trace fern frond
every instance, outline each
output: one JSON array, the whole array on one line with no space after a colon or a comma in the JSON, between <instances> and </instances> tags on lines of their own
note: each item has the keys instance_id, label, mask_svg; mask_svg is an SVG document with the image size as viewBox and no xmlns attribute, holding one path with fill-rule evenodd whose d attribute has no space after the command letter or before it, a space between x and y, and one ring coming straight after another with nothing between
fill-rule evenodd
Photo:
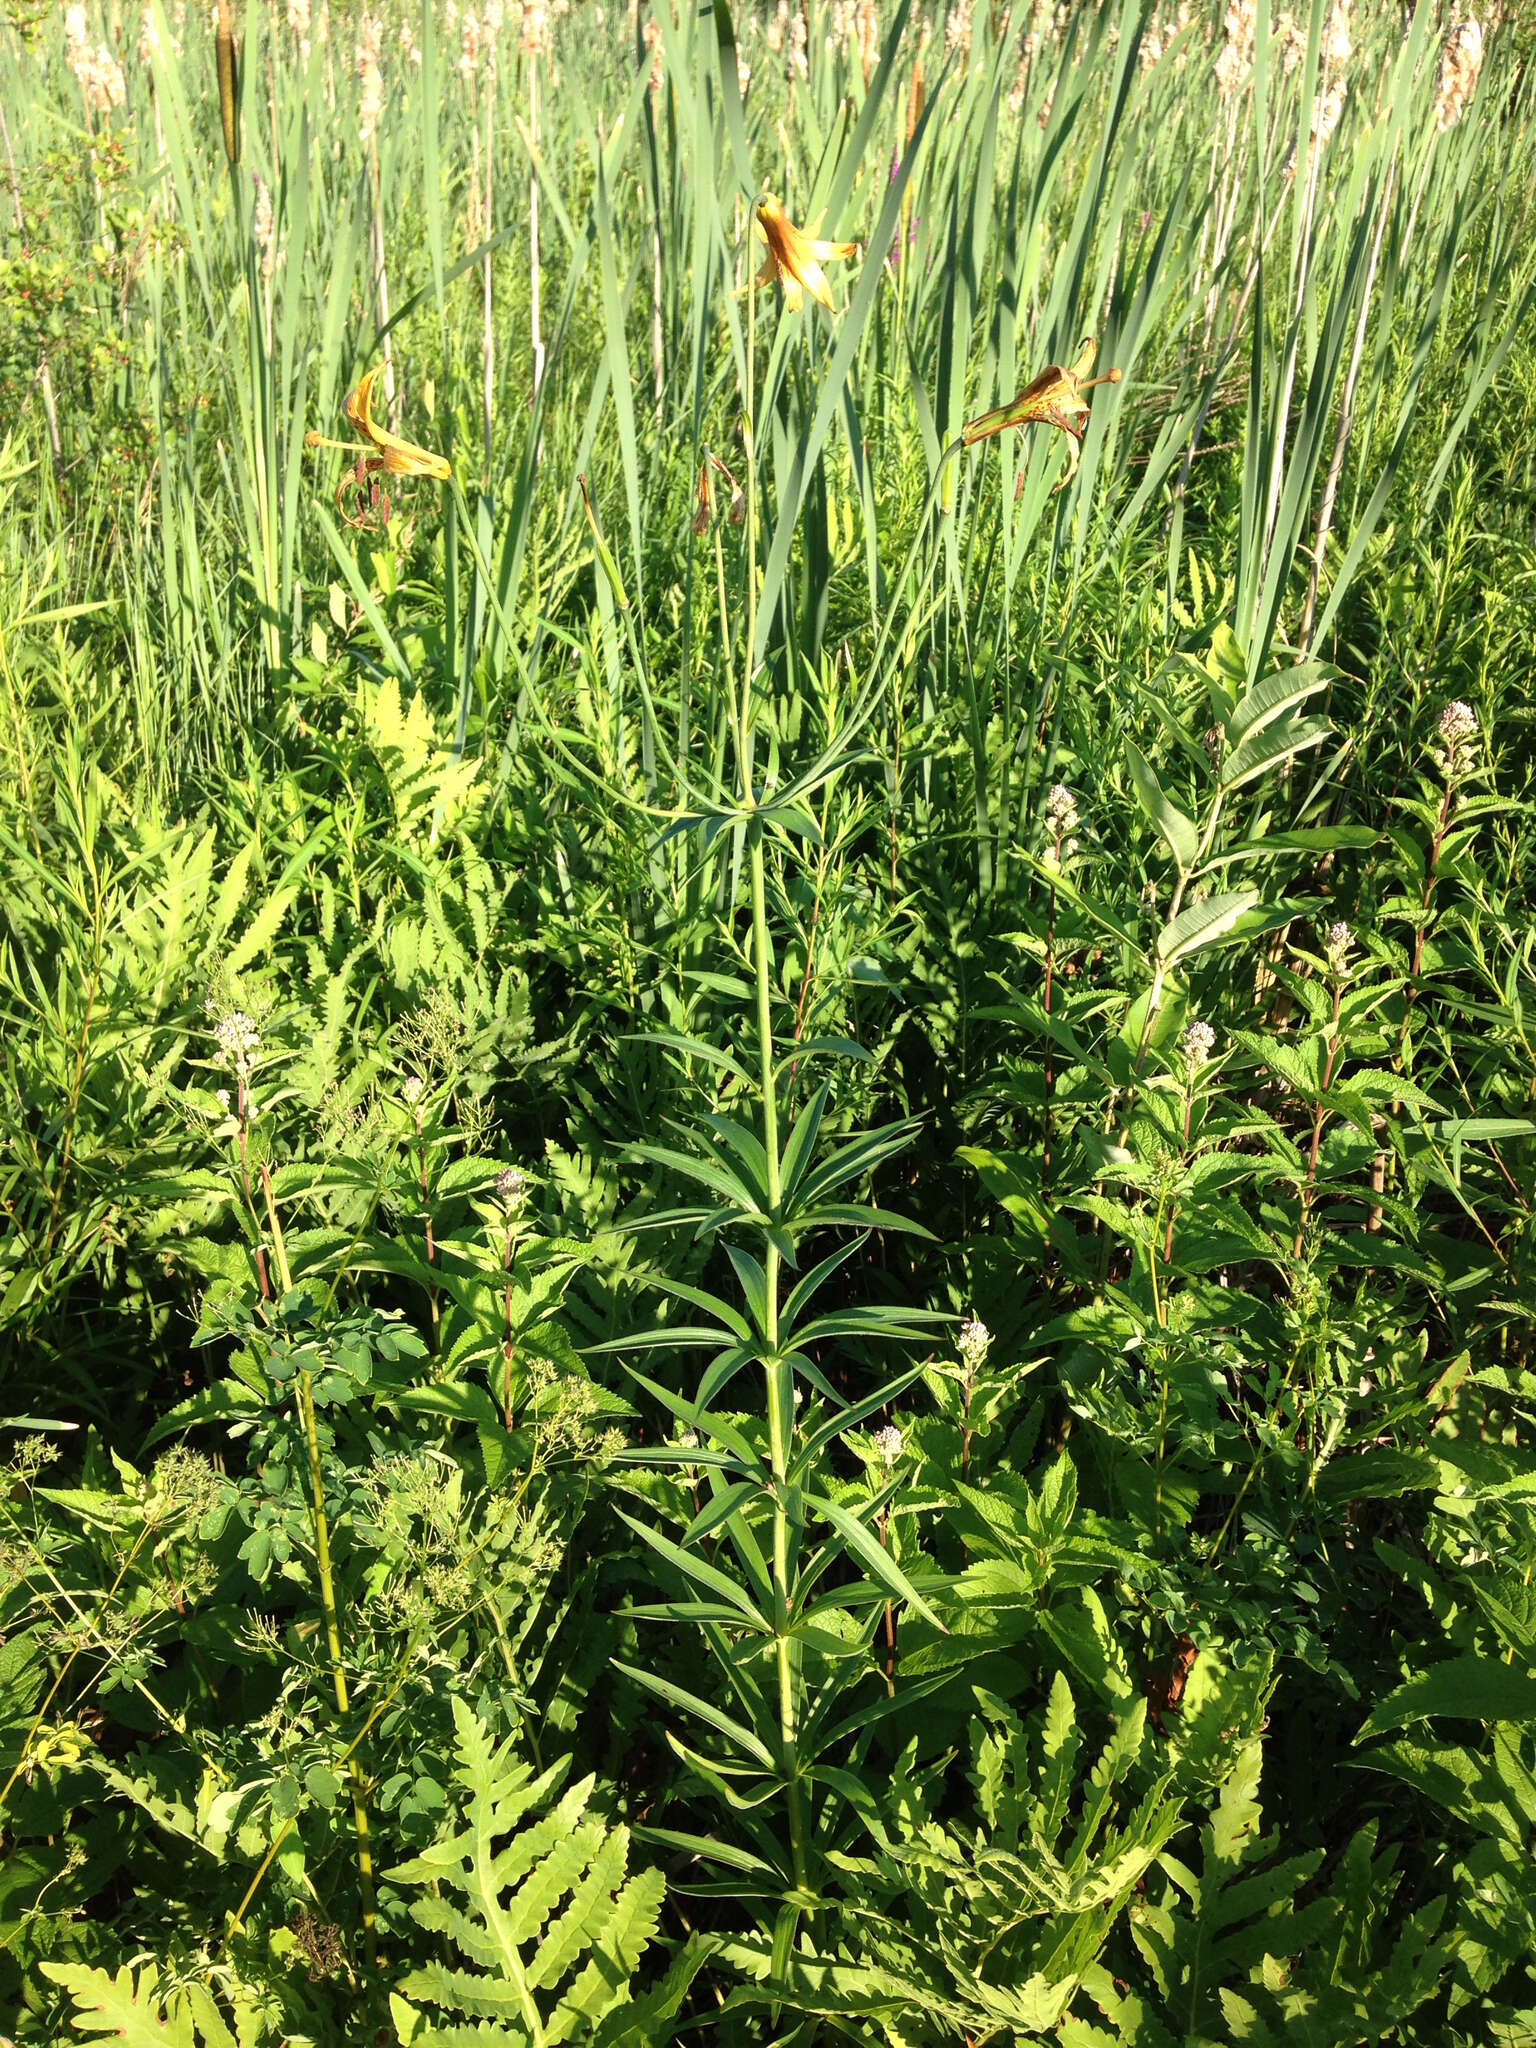
<instances>
[{"instance_id":1,"label":"fern frond","mask_svg":"<svg viewBox=\"0 0 1536 2048\"><path fill-rule=\"evenodd\" d=\"M568 1769L567 1760L538 1775L515 1759L511 1742L495 1745L485 1727L462 1702L454 1701L458 1762L455 1777L466 1793L461 1825L450 1823L439 1842L391 1874L398 1881L434 1884L437 1895L412 1904L413 1918L454 1946L460 1961L431 1963L406 1976L392 2005L402 2041L414 2048L465 2048L470 2042L533 2048L602 2041L606 2048L638 2048L672 2017L706 1951L689 1948L656 1993L636 1999L631 1980L656 1930L665 1888L659 1871L627 1876L628 1831L585 1816L593 1779L574 1785L541 1814Z\"/></svg>"}]
</instances>

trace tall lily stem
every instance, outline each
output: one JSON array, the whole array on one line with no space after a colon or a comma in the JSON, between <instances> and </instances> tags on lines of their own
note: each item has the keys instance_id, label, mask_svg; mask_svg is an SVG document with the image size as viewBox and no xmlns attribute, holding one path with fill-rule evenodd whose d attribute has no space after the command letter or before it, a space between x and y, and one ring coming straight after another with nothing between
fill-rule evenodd
<instances>
[{"instance_id":1,"label":"tall lily stem","mask_svg":"<svg viewBox=\"0 0 1536 2048\"><path fill-rule=\"evenodd\" d=\"M755 435L755 285L749 260L744 433L746 464L745 558L748 589L737 742L741 802L749 813L751 904L763 1136L769 1210L776 1219L782 1196L772 1006L773 952L767 912L764 831L753 786L752 711L757 620L758 504ZM792 1372L780 1359L778 1329L781 1252L770 1236L765 1243L764 1361L770 1462L774 1497L772 1539L775 1647L782 1761L786 1787L792 1866L797 1890L806 1890L804 1816L799 1771L795 1659L790 1635L791 1617L790 1530L787 1499L794 1424Z\"/></svg>"}]
</instances>

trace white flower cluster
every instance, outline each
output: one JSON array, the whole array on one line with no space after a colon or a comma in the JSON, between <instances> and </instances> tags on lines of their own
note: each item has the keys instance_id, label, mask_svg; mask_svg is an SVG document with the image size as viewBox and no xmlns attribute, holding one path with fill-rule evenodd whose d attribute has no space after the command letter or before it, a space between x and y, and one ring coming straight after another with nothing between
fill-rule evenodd
<instances>
[{"instance_id":1,"label":"white flower cluster","mask_svg":"<svg viewBox=\"0 0 1536 2048\"><path fill-rule=\"evenodd\" d=\"M993 1341L993 1334L980 1319L973 1316L963 1324L958 1335L957 1348L962 1364L973 1375L984 1363Z\"/></svg>"},{"instance_id":2,"label":"white flower cluster","mask_svg":"<svg viewBox=\"0 0 1536 2048\"><path fill-rule=\"evenodd\" d=\"M1471 765L1474 744L1479 730L1476 714L1468 704L1461 700L1453 700L1444 707L1436 721L1436 742L1433 752L1448 777L1465 772Z\"/></svg>"},{"instance_id":3,"label":"white flower cluster","mask_svg":"<svg viewBox=\"0 0 1536 2048\"><path fill-rule=\"evenodd\" d=\"M510 1215L524 1203L527 1193L527 1180L522 1171L515 1167L506 1167L497 1174L494 1184L495 1193L504 1210Z\"/></svg>"},{"instance_id":4,"label":"white flower cluster","mask_svg":"<svg viewBox=\"0 0 1536 2048\"><path fill-rule=\"evenodd\" d=\"M1210 1061L1216 1044L1216 1034L1212 1026L1202 1020L1191 1020L1184 1028L1179 1041L1179 1048L1185 1062L1191 1073L1197 1073Z\"/></svg>"},{"instance_id":5,"label":"white flower cluster","mask_svg":"<svg viewBox=\"0 0 1536 2048\"><path fill-rule=\"evenodd\" d=\"M1049 791L1042 811L1053 857L1059 862L1065 862L1075 855L1078 843L1076 835L1080 822L1080 811L1074 794L1065 784L1057 783Z\"/></svg>"},{"instance_id":6,"label":"white flower cluster","mask_svg":"<svg viewBox=\"0 0 1536 2048\"><path fill-rule=\"evenodd\" d=\"M1327 930L1325 950L1330 970L1340 979L1345 978L1348 972L1349 955L1354 943L1354 935L1348 923L1340 920L1331 923Z\"/></svg>"},{"instance_id":7,"label":"white flower cluster","mask_svg":"<svg viewBox=\"0 0 1536 2048\"><path fill-rule=\"evenodd\" d=\"M213 1027L213 1035L223 1060L239 1075L248 1075L252 1069L261 1044L260 1030L255 1021L245 1011L235 1010L220 1016Z\"/></svg>"},{"instance_id":8,"label":"white flower cluster","mask_svg":"<svg viewBox=\"0 0 1536 2048\"><path fill-rule=\"evenodd\" d=\"M903 1453L903 1434L898 1427L888 1424L874 1432L874 1442L881 1458L887 1466L893 1466Z\"/></svg>"}]
</instances>

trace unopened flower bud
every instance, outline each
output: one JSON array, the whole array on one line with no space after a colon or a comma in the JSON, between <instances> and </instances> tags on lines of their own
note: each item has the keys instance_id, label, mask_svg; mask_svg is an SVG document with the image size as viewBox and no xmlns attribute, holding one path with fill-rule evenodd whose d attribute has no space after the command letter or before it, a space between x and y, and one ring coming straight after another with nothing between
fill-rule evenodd
<instances>
[{"instance_id":1,"label":"unopened flower bud","mask_svg":"<svg viewBox=\"0 0 1536 2048\"><path fill-rule=\"evenodd\" d=\"M527 1193L527 1180L522 1171L515 1167L506 1167L497 1174L494 1184L495 1195L504 1209L509 1215L523 1204Z\"/></svg>"}]
</instances>

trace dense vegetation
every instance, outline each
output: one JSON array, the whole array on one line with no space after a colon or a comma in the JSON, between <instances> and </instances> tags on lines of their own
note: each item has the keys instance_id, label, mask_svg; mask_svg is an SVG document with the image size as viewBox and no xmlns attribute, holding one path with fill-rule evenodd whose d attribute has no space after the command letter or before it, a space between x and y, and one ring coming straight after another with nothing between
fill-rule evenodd
<instances>
[{"instance_id":1,"label":"dense vegetation","mask_svg":"<svg viewBox=\"0 0 1536 2048\"><path fill-rule=\"evenodd\" d=\"M917 10L910 0L746 8L426 7L51 11L10 0L0 81L0 905L0 2035L165 2044L720 2043L1536 2044L1536 989L1531 676L1536 673L1536 161L1528 26L1346 3Z\"/></svg>"}]
</instances>

